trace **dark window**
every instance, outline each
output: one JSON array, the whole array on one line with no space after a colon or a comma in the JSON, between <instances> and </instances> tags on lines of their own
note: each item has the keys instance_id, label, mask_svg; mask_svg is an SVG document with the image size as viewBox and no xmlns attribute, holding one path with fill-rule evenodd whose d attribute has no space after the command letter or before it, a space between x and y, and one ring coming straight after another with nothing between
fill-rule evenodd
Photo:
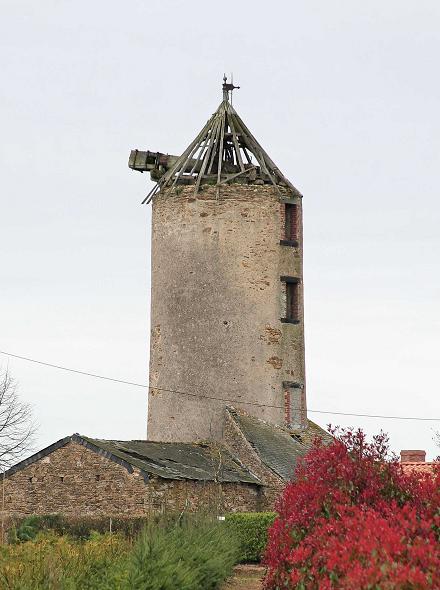
<instances>
[{"instance_id":1,"label":"dark window","mask_svg":"<svg viewBox=\"0 0 440 590\"><path fill-rule=\"evenodd\" d=\"M100 476L101 475L97 474L95 476L96 481L100 481Z\"/></svg>"},{"instance_id":2,"label":"dark window","mask_svg":"<svg viewBox=\"0 0 440 590\"><path fill-rule=\"evenodd\" d=\"M287 276L281 276L280 279L285 285L285 310L284 317L280 318L282 322L293 323L299 323L302 318L300 302L300 292L299 288L301 280L297 277Z\"/></svg>"},{"instance_id":3,"label":"dark window","mask_svg":"<svg viewBox=\"0 0 440 590\"><path fill-rule=\"evenodd\" d=\"M64 482L64 476L60 476L60 481L63 482Z\"/></svg>"},{"instance_id":4,"label":"dark window","mask_svg":"<svg viewBox=\"0 0 440 590\"><path fill-rule=\"evenodd\" d=\"M289 241L298 241L298 227L297 204L289 204L285 203L285 239Z\"/></svg>"},{"instance_id":5,"label":"dark window","mask_svg":"<svg viewBox=\"0 0 440 590\"><path fill-rule=\"evenodd\" d=\"M300 320L299 315L299 282L286 282L286 319L290 321L294 321L296 322Z\"/></svg>"}]
</instances>

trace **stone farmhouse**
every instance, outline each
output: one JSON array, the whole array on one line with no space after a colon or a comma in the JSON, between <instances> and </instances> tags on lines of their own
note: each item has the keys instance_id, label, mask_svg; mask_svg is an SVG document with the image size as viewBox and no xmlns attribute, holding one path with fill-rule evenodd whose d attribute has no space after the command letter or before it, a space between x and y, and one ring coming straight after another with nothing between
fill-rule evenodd
<instances>
[{"instance_id":1,"label":"stone farmhouse","mask_svg":"<svg viewBox=\"0 0 440 590\"><path fill-rule=\"evenodd\" d=\"M95 439L73 433L10 468L4 479L4 508L11 517L31 514L100 515L137 516L168 510L252 511L270 509L286 481L292 478L297 460L306 453L316 436L330 441L330 436L307 418L304 348L302 196L270 158L232 106L230 96L235 87L224 79L222 103L180 157L157 152L133 150L128 161L130 169L149 173L156 184L144 202L152 204L152 285L150 370L147 440L120 441Z\"/></svg>"}]
</instances>

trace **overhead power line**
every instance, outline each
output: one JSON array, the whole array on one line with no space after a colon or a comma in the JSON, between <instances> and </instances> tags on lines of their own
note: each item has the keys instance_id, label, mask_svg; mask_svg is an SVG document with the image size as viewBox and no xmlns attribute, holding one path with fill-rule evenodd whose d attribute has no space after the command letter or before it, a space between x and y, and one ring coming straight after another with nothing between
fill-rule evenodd
<instances>
[{"instance_id":1,"label":"overhead power line","mask_svg":"<svg viewBox=\"0 0 440 590\"><path fill-rule=\"evenodd\" d=\"M124 380L123 380L88 372L54 364L22 356L3 351L0 351L0 355L1 354L22 360L66 371L96 378L106 380L138 387L147 388L150 386Z\"/></svg>"},{"instance_id":2,"label":"overhead power line","mask_svg":"<svg viewBox=\"0 0 440 590\"><path fill-rule=\"evenodd\" d=\"M203 398L237 404L283 409L283 406L274 405L248 401L241 401L237 399L232 399L224 398L202 394L192 393L158 387L110 377L102 375L42 361L23 356L0 350L0 354L33 363L82 375L141 388L157 390L192 397ZM356 413L307 409L307 412L320 414L337 415L355 417L360 417L403 420L428 421L440 422L440 418L433 418L410 416L400 416L376 414Z\"/></svg>"}]
</instances>

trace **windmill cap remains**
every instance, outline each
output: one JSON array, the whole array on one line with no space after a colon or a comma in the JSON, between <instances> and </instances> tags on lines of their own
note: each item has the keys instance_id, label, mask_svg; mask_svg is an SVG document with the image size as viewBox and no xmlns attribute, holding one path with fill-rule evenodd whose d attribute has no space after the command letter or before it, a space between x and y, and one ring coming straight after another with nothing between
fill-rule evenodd
<instances>
[{"instance_id":1,"label":"windmill cap remains","mask_svg":"<svg viewBox=\"0 0 440 590\"><path fill-rule=\"evenodd\" d=\"M268 184L274 186L281 196L280 187L286 187L293 195L301 198L301 194L283 174L254 136L230 103L229 96L234 88L238 88L224 79L222 87L223 99L216 111L210 118L200 132L180 156L169 155L159 152L131 150L128 167L141 172L150 170L151 178L157 183L144 200L147 204L160 189L172 188L178 185L193 185L195 194L202 183L212 184L218 187L227 183Z\"/></svg>"}]
</instances>

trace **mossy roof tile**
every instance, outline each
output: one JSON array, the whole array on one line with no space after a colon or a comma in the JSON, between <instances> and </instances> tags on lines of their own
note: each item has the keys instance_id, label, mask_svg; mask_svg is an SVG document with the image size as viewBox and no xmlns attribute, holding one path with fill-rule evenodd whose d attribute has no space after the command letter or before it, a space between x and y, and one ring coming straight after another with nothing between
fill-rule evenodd
<instances>
[{"instance_id":1,"label":"mossy roof tile","mask_svg":"<svg viewBox=\"0 0 440 590\"><path fill-rule=\"evenodd\" d=\"M230 408L228 410L246 439L260 458L263 463L285 481L289 481L293 478L298 459L302 457L307 453L316 437L321 437L326 444L332 440L331 436L310 420L307 428L299 431L292 431L266 422L257 418Z\"/></svg>"}]
</instances>

